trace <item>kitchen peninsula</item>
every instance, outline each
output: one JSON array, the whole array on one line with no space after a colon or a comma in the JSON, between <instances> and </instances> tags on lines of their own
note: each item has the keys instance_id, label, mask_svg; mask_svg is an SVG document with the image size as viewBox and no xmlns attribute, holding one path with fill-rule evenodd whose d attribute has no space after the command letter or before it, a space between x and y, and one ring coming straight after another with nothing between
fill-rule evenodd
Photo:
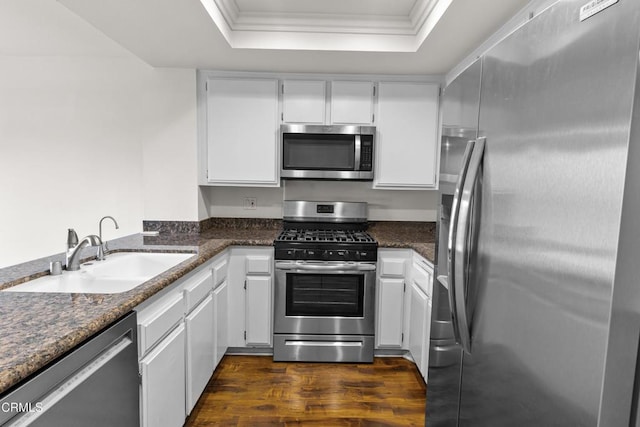
<instances>
[{"instance_id":1,"label":"kitchen peninsula","mask_svg":"<svg viewBox=\"0 0 640 427\"><path fill-rule=\"evenodd\" d=\"M0 346L3 350L0 360L0 392L5 392L113 323L144 301L231 246L271 246L281 226L280 220L224 220L207 221L209 228L198 233L171 233L163 230L158 236L133 235L108 242L111 251L192 252L193 256L175 267L129 291L117 294L73 294L0 292ZM432 263L434 258L435 224L426 222L380 222L370 222L369 232L377 239L380 248L401 248L412 249ZM5 288L42 275L48 264L48 258L0 270L0 288Z\"/></svg>"}]
</instances>

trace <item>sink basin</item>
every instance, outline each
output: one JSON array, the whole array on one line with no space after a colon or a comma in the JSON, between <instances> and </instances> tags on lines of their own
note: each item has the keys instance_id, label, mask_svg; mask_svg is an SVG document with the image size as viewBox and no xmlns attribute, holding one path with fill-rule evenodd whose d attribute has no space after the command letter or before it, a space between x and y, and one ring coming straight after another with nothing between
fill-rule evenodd
<instances>
[{"instance_id":1,"label":"sink basin","mask_svg":"<svg viewBox=\"0 0 640 427\"><path fill-rule=\"evenodd\" d=\"M190 253L156 253L128 252L109 254L104 261L93 261L82 264L80 271L64 271L62 275L52 276L46 276L3 290L10 292L46 292L69 293L105 293L110 294L128 291L154 277L175 266L194 255Z\"/></svg>"},{"instance_id":2,"label":"sink basin","mask_svg":"<svg viewBox=\"0 0 640 427\"><path fill-rule=\"evenodd\" d=\"M173 253L154 253L132 252L128 253L115 253L107 256L104 261L93 261L83 264L80 271L98 277L118 278L125 277L145 277L148 279L157 275L169 269L194 255L195 254Z\"/></svg>"}]
</instances>

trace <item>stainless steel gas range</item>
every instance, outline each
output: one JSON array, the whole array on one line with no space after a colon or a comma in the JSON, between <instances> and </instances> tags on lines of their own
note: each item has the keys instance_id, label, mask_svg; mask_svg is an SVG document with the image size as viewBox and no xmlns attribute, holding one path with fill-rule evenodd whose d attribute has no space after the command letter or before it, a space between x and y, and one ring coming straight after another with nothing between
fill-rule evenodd
<instances>
[{"instance_id":1,"label":"stainless steel gas range","mask_svg":"<svg viewBox=\"0 0 640 427\"><path fill-rule=\"evenodd\" d=\"M352 202L328 202L284 201L284 228L274 242L275 254L274 361L351 362L373 362L375 323L375 284L377 253L377 243L367 232L367 204Z\"/></svg>"}]
</instances>

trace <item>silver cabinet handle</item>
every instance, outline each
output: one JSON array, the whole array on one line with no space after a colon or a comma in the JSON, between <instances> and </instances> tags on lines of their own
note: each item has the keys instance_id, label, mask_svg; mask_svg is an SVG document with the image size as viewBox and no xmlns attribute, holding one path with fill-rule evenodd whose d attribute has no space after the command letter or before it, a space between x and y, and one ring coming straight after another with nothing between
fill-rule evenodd
<instances>
[{"instance_id":1,"label":"silver cabinet handle","mask_svg":"<svg viewBox=\"0 0 640 427\"><path fill-rule=\"evenodd\" d=\"M455 247L454 278L456 312L458 320L460 342L466 353L471 354L471 344L469 320L467 315L466 298L467 289L469 245L471 229L473 196L475 186L480 173L485 145L485 138L476 139L465 179L460 200L458 223L454 247Z\"/></svg>"},{"instance_id":2,"label":"silver cabinet handle","mask_svg":"<svg viewBox=\"0 0 640 427\"><path fill-rule=\"evenodd\" d=\"M453 329L456 342L461 343L459 329L459 325L457 313L457 306L456 302L454 269L455 255L454 245L456 240L458 223L460 201L463 186L469 165L472 152L475 144L475 140L470 140L467 143L463 156L461 169L458 176L455 189L452 206L450 221L447 249L448 262L447 265L447 276L449 303L451 312Z\"/></svg>"}]
</instances>

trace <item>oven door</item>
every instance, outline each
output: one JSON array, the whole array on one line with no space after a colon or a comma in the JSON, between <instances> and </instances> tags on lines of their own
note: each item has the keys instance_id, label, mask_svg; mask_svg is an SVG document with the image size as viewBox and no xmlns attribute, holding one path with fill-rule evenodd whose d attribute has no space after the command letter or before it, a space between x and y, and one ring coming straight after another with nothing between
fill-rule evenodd
<instances>
[{"instance_id":1,"label":"oven door","mask_svg":"<svg viewBox=\"0 0 640 427\"><path fill-rule=\"evenodd\" d=\"M276 275L274 322L274 334L325 334L348 335L373 335L375 328L374 314L375 304L375 263L355 262L280 261L276 261L275 277Z\"/></svg>"}]
</instances>

